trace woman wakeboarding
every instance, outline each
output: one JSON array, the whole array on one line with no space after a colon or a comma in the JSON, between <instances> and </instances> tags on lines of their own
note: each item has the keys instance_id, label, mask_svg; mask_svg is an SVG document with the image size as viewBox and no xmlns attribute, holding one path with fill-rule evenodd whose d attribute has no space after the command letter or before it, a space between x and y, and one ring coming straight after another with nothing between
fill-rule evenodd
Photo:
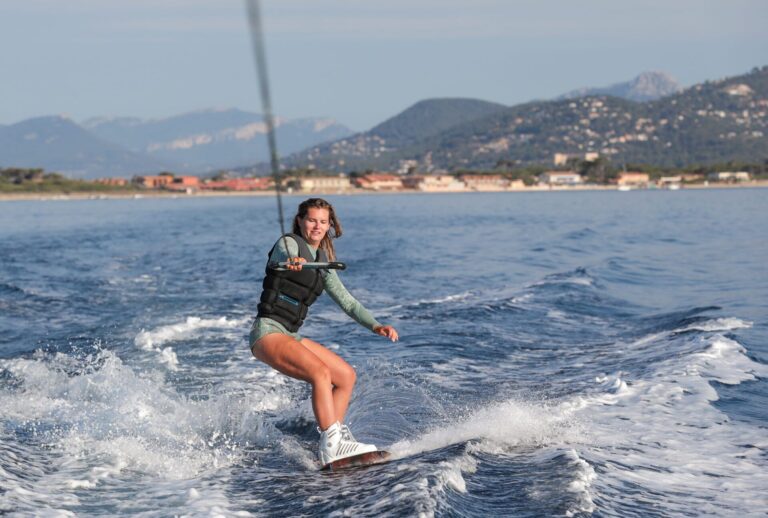
<instances>
[{"instance_id":1,"label":"woman wakeboarding","mask_svg":"<svg viewBox=\"0 0 768 518\"><path fill-rule=\"evenodd\" d=\"M398 340L398 333L392 326L380 324L363 305L350 294L342 283L334 268L343 269L343 263L332 263L336 260L333 240L342 234L341 225L331 204L321 198L311 198L301 203L294 218L292 233L283 235L270 251L257 315L250 333L251 351L257 359L286 375L310 383L312 391L312 405L320 434L319 455L321 464L325 467L338 460L376 451L376 445L357 442L344 421L356 378L355 370L342 358L319 343L298 334L311 305L324 290L347 315L364 327L394 342Z\"/></svg>"}]
</instances>

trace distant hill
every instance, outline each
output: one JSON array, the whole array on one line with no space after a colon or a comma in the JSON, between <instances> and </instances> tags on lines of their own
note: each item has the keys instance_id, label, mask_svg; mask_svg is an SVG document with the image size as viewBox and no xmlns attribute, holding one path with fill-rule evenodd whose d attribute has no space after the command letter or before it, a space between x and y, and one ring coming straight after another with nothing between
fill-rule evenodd
<instances>
[{"instance_id":1,"label":"distant hill","mask_svg":"<svg viewBox=\"0 0 768 518\"><path fill-rule=\"evenodd\" d=\"M456 98L444 98L420 101L399 114L372 128L368 134L392 141L397 141L404 143L434 135L455 126L487 115L505 109L504 105L480 100Z\"/></svg>"},{"instance_id":2,"label":"distant hill","mask_svg":"<svg viewBox=\"0 0 768 518\"><path fill-rule=\"evenodd\" d=\"M234 109L221 110L204 110L157 120L144 120L132 118L102 118L90 119L82 123L84 127L101 138L120 145L134 152L148 155L157 159L177 164L175 171L198 173L228 168L267 159L266 128L261 115ZM351 134L351 130L331 119L307 118L291 120L276 119L277 139L282 154L289 154L325 141L339 139Z\"/></svg>"},{"instance_id":3,"label":"distant hill","mask_svg":"<svg viewBox=\"0 0 768 518\"><path fill-rule=\"evenodd\" d=\"M118 176L163 170L170 165L161 161L137 154L115 144L104 141L94 136L69 119L58 116L50 116L29 119L16 124L0 127L0 167L19 167L42 168L51 171L60 172L74 178L88 179L107 176Z\"/></svg>"},{"instance_id":4,"label":"distant hill","mask_svg":"<svg viewBox=\"0 0 768 518\"><path fill-rule=\"evenodd\" d=\"M421 101L366 132L360 133L338 140L316 146L287 158L284 162L289 166L299 166L317 161L321 168L346 170L357 167L376 167L378 158L408 147L456 126L505 110L507 107L501 104L472 99L456 98L442 98ZM336 156L342 157L340 162L335 161Z\"/></svg>"},{"instance_id":5,"label":"distant hill","mask_svg":"<svg viewBox=\"0 0 768 518\"><path fill-rule=\"evenodd\" d=\"M404 164L415 164L418 170L492 169L499 164L551 164L555 153L583 156L586 152L597 152L619 163L650 163L665 166L673 166L731 160L760 161L768 159L768 66L743 75L704 83L654 101L638 102L605 95L548 101L538 101L492 111L449 127L435 134L420 137L418 132L411 132L412 139L383 136L370 131L294 154L283 162L288 167L315 167L332 171L364 170L368 169L401 170ZM431 127L430 119L422 119L420 128Z\"/></svg>"},{"instance_id":6,"label":"distant hill","mask_svg":"<svg viewBox=\"0 0 768 518\"><path fill-rule=\"evenodd\" d=\"M655 100L683 91L682 85L671 76L663 72L650 71L642 73L630 81L619 83L605 87L589 87L577 89L567 93L557 98L558 100L592 96L599 96L603 95L616 97L639 102Z\"/></svg>"}]
</instances>

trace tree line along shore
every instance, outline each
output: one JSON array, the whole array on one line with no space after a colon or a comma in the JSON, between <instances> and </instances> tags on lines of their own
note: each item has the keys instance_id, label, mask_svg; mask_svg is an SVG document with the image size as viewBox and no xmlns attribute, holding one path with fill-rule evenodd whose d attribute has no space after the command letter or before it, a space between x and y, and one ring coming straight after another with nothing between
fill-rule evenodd
<instances>
[{"instance_id":1,"label":"tree line along shore","mask_svg":"<svg viewBox=\"0 0 768 518\"><path fill-rule=\"evenodd\" d=\"M733 162L704 166L693 166L681 169L668 169L644 165L616 167L602 157L589 160L570 161L561 168L535 166L517 169L505 165L490 171L461 170L452 172L440 171L424 174L413 171L403 174L375 171L332 173L309 169L287 170L281 173L282 189L286 192L309 193L420 192L475 192L584 189L668 189L737 186L768 186L768 160L761 164ZM150 195L209 195L233 193L250 194L274 192L275 184L272 177L257 176L243 177L233 172L223 171L208 177L182 175L166 172L155 175L138 175L131 178L102 178L93 180L73 179L62 174L37 168L0 168L0 196L6 199L53 195L117 196Z\"/></svg>"}]
</instances>

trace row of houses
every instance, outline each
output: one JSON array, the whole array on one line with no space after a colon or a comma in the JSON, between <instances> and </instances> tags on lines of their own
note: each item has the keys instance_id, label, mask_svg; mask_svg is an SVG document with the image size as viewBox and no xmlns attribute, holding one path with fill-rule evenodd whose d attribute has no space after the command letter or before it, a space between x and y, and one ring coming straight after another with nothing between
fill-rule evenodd
<instances>
[{"instance_id":1,"label":"row of houses","mask_svg":"<svg viewBox=\"0 0 768 518\"><path fill-rule=\"evenodd\" d=\"M202 180L196 176L177 176L169 174L150 176L137 176L132 179L132 183L141 188L182 192L209 191L253 191L266 190L273 187L274 183L270 177L246 178L237 178L218 180Z\"/></svg>"},{"instance_id":2,"label":"row of houses","mask_svg":"<svg viewBox=\"0 0 768 518\"><path fill-rule=\"evenodd\" d=\"M340 176L310 177L295 179L290 186L301 191L343 191L354 188L378 191L392 191L408 189L430 192L473 191L493 191L516 190L527 188L522 180L513 180L497 174L457 175L411 175L403 176L381 173L377 173L351 178ZM648 172L620 172L613 184L621 188L638 188L679 186L685 183L708 181L721 182L743 182L752 180L748 172L723 172L711 173L705 177L703 174L687 173L671 176L665 176L652 180ZM569 186L585 185L584 177L574 171L546 171L537 177L538 187Z\"/></svg>"},{"instance_id":3,"label":"row of houses","mask_svg":"<svg viewBox=\"0 0 768 518\"><path fill-rule=\"evenodd\" d=\"M351 189L362 189L374 191L394 191L406 189L434 192L444 192L474 190L481 191L499 191L525 187L522 180L509 180L500 175L464 175L454 176L445 174L425 175L412 175L402 176L384 173L373 173L350 178L342 175L338 176L309 177L297 178L290 183L290 187L302 191L343 191Z\"/></svg>"},{"instance_id":4,"label":"row of houses","mask_svg":"<svg viewBox=\"0 0 768 518\"><path fill-rule=\"evenodd\" d=\"M373 191L388 191L411 190L427 192L491 191L520 190L526 188L522 180L508 178L499 174L474 174L456 175L442 174L420 175L398 175L386 173L372 173L351 177L345 175L296 177L288 180L287 189L305 192L343 192L358 189ZM217 180L202 180L195 176L175 176L168 173L154 176L136 176L131 182L137 187L189 193L200 191L260 191L275 188L271 177L221 179ZM614 183L619 188L673 187L688 182L700 182L705 180L717 182L742 182L752 180L748 172L723 172L711 173L705 177L701 174L683 174L662 177L653 181L648 173L628 171L620 173ZM537 176L538 188L579 186L584 184L584 178L575 171L547 171ZM112 178L96 181L113 185L127 185L128 180Z\"/></svg>"},{"instance_id":5,"label":"row of houses","mask_svg":"<svg viewBox=\"0 0 768 518\"><path fill-rule=\"evenodd\" d=\"M471 190L485 191L504 190L524 187L522 180L509 180L499 175L464 175L456 177L449 175L424 175L404 176L382 173L372 173L360 176L350 177L344 175L326 176L311 176L292 178L286 183L289 189L307 192L342 192L354 189L362 189L374 191L394 191L408 189L427 191L441 191L445 192ZM141 188L185 192L206 190L247 191L269 190L275 186L271 177L251 178L237 178L221 180L202 180L195 176L175 176L167 174L152 176L137 176L132 180L133 184ZM119 185L114 181L121 181L120 185L127 185L127 180L119 179L104 179L99 182Z\"/></svg>"},{"instance_id":6,"label":"row of houses","mask_svg":"<svg viewBox=\"0 0 768 518\"><path fill-rule=\"evenodd\" d=\"M646 188L652 185L656 185L661 187L686 183L706 181L734 183L751 181L751 175L747 172L713 172L706 175L695 173L683 173L672 176L663 176L653 181L647 172L620 172L614 183L620 187ZM551 171L540 174L538 178L540 184L553 185L579 185L584 183L583 176L573 171Z\"/></svg>"}]
</instances>

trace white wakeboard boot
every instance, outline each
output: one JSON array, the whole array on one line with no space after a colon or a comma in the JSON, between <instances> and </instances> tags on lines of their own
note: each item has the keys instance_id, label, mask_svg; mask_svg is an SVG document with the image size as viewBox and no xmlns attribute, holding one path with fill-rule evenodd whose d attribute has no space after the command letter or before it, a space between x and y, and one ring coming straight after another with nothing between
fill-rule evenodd
<instances>
[{"instance_id":1,"label":"white wakeboard boot","mask_svg":"<svg viewBox=\"0 0 768 518\"><path fill-rule=\"evenodd\" d=\"M341 429L342 437L350 441L357 442L350 429L347 424L341 423Z\"/></svg>"},{"instance_id":2,"label":"white wakeboard boot","mask_svg":"<svg viewBox=\"0 0 768 518\"><path fill-rule=\"evenodd\" d=\"M348 427L345 434L342 426L337 422L324 431L321 431L319 453L321 464L325 466L335 461L345 458L371 452L377 451L376 445L357 442L348 430Z\"/></svg>"}]
</instances>

